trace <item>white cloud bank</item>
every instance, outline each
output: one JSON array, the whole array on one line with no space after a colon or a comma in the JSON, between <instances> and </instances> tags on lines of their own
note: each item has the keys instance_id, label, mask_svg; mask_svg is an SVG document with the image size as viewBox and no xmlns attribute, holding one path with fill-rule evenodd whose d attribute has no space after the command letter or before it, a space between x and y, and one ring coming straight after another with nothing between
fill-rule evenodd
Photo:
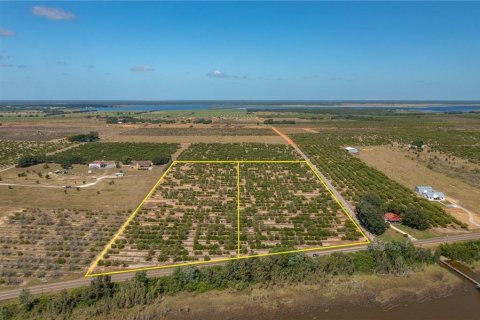
<instances>
[{"instance_id":1,"label":"white cloud bank","mask_svg":"<svg viewBox=\"0 0 480 320\"><path fill-rule=\"evenodd\" d=\"M61 9L49 7L34 6L32 9L32 13L37 16L40 16L46 18L50 20L71 20L76 18L75 14L71 13L73 12L68 12Z\"/></svg>"},{"instance_id":2,"label":"white cloud bank","mask_svg":"<svg viewBox=\"0 0 480 320\"><path fill-rule=\"evenodd\" d=\"M215 70L207 73L207 76L216 78L231 79L246 79L246 76L241 76L229 74L227 74L219 70Z\"/></svg>"},{"instance_id":3,"label":"white cloud bank","mask_svg":"<svg viewBox=\"0 0 480 320\"><path fill-rule=\"evenodd\" d=\"M155 68L151 66L147 65L137 65L130 68L130 71L135 72L150 72L155 71Z\"/></svg>"},{"instance_id":4,"label":"white cloud bank","mask_svg":"<svg viewBox=\"0 0 480 320\"><path fill-rule=\"evenodd\" d=\"M10 37L15 35L15 32L6 29L0 28L0 37Z\"/></svg>"}]
</instances>

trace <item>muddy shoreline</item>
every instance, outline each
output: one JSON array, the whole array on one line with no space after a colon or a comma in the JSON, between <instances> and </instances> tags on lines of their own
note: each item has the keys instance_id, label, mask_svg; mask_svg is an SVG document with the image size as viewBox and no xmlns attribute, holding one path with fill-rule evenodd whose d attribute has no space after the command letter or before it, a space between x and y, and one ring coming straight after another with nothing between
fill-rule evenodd
<instances>
[{"instance_id":1,"label":"muddy shoreline","mask_svg":"<svg viewBox=\"0 0 480 320\"><path fill-rule=\"evenodd\" d=\"M402 317L404 310L422 312L429 312L430 304L441 304L459 295L466 295L473 298L471 303L475 304L478 297L478 310L468 307L473 313L458 317L458 319L476 319L480 310L480 294L475 296L476 292L463 281L440 266L430 266L421 271L414 272L405 277L373 275L361 275L334 277L311 284L302 283L290 285L263 287L257 286L238 291L234 290L214 291L202 293L181 293L171 296L167 296L148 306L138 306L114 316L101 316L94 319L170 319L179 320L202 319L222 320L229 319L277 319L362 319L366 318L381 319L386 316L394 315L393 319L397 319L396 314ZM435 319L443 319L441 310Z\"/></svg>"}]
</instances>

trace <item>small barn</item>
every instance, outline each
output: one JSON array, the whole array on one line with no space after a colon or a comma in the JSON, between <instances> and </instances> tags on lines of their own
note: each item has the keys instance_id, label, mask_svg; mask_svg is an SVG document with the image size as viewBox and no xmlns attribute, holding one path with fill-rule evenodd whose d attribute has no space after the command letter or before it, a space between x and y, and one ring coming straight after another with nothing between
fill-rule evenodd
<instances>
[{"instance_id":1,"label":"small barn","mask_svg":"<svg viewBox=\"0 0 480 320\"><path fill-rule=\"evenodd\" d=\"M116 168L116 162L112 161L102 161L96 160L98 161L94 161L89 164L89 169L105 169Z\"/></svg>"},{"instance_id":2,"label":"small barn","mask_svg":"<svg viewBox=\"0 0 480 320\"><path fill-rule=\"evenodd\" d=\"M432 192L433 190L434 189L430 186L416 186L415 188L415 192L416 192L423 195L424 194L428 192Z\"/></svg>"}]
</instances>

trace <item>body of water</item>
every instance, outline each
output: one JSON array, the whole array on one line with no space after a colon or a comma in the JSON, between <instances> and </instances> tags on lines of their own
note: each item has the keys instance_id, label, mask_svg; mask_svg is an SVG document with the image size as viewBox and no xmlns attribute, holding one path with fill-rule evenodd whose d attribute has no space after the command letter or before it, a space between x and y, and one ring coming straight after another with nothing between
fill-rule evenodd
<instances>
[{"instance_id":1,"label":"body of water","mask_svg":"<svg viewBox=\"0 0 480 320\"><path fill-rule=\"evenodd\" d=\"M451 320L475 320L480 319L480 290L471 282L455 273L453 273L463 281L462 285L454 290L452 294L448 296L425 301L401 303L397 306L387 310L376 304L362 305L350 305L344 306L338 305L326 310L320 307L309 311L296 319L300 320L323 319L346 320L357 320L361 319L378 320L386 319L391 320L418 319ZM456 267L476 280L480 280L480 275L469 268L452 260L451 262Z\"/></svg>"},{"instance_id":2,"label":"body of water","mask_svg":"<svg viewBox=\"0 0 480 320\"><path fill-rule=\"evenodd\" d=\"M480 106L436 106L414 107L394 107L388 106L384 107L352 106L347 107L331 105L332 106L296 106L300 109L306 108L311 109L331 109L342 108L362 110L362 109L383 110L381 109L390 110L429 113L455 113L480 112ZM183 105L132 105L105 107L92 107L83 109L82 111L115 112L142 112L161 111L184 110L202 110L214 108L214 106L206 104L187 104ZM255 106L242 106L237 105L233 106L225 106L221 108L242 109L248 108L253 109L292 109L297 107L283 105L275 106L271 105L267 106L263 106L259 105ZM221 107L215 106L216 109Z\"/></svg>"},{"instance_id":3,"label":"body of water","mask_svg":"<svg viewBox=\"0 0 480 320\"><path fill-rule=\"evenodd\" d=\"M193 105L187 104L189 105L128 105L124 106L102 107L96 107L83 109L86 110L102 112L143 112L160 111L183 110L203 110L208 109L212 107L211 105Z\"/></svg>"}]
</instances>

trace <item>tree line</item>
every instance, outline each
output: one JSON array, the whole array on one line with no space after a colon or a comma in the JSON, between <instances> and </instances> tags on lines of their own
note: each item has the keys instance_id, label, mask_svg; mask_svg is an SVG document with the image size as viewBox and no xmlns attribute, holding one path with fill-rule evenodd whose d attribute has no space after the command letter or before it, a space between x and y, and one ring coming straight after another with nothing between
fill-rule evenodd
<instances>
[{"instance_id":1,"label":"tree line","mask_svg":"<svg viewBox=\"0 0 480 320\"><path fill-rule=\"evenodd\" d=\"M410 241L385 243L375 242L366 250L348 254L340 253L325 256L313 257L302 253L298 253L229 261L227 264L201 268L190 266L178 268L169 276L157 277L147 277L144 271L137 273L134 278L123 283L112 283L110 276L100 276L93 279L90 286L62 292L58 294L35 298L26 290L22 291L19 301L0 307L0 319L69 319L76 318L80 314L93 316L111 314L140 305L152 304L163 296L185 291L192 292L203 292L211 290L236 289L241 290L255 284L269 285L292 284L301 282L318 283L330 277L340 275L351 275L360 273L391 274L401 276L408 275L411 271L436 262L439 255L428 249L414 247Z\"/></svg>"},{"instance_id":2,"label":"tree line","mask_svg":"<svg viewBox=\"0 0 480 320\"><path fill-rule=\"evenodd\" d=\"M422 209L415 206L407 206L395 201L385 203L381 198L374 194L367 194L359 199L356 205L356 211L359 218L363 225L372 233L376 235L380 235L384 233L388 227L388 225L384 219L384 213L389 212L399 214L401 218L402 224L420 230L426 230L431 226L429 222L429 217Z\"/></svg>"}]
</instances>

